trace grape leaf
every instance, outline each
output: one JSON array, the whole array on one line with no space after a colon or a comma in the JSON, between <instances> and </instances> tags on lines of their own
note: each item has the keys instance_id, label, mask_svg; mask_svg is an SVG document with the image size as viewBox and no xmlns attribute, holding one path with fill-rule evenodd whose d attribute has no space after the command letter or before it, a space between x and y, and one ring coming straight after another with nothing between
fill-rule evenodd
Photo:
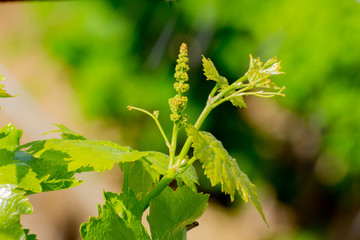
<instances>
[{"instance_id":1,"label":"grape leaf","mask_svg":"<svg viewBox=\"0 0 360 240\"><path fill-rule=\"evenodd\" d=\"M149 166L151 164L141 158L140 160L136 161L131 165L130 169L129 180L130 178L129 184L129 188L132 189L139 199L145 194L149 192L153 186L153 183L155 183L159 180L160 176L158 172Z\"/></svg>"},{"instance_id":2,"label":"grape leaf","mask_svg":"<svg viewBox=\"0 0 360 240\"><path fill-rule=\"evenodd\" d=\"M170 162L169 156L163 153L157 152L146 152L149 154L144 158L146 159L152 164L151 167L156 170L159 174L164 175L168 174L169 160ZM186 171L176 176L176 179L182 181L193 190L196 192L196 187L194 183L199 184L198 179L198 177L195 169L191 164Z\"/></svg>"},{"instance_id":3,"label":"grape leaf","mask_svg":"<svg viewBox=\"0 0 360 240\"><path fill-rule=\"evenodd\" d=\"M158 172L158 173L163 175L163 174L167 173L169 165L170 159L170 157L164 153L152 151L147 151L148 155L144 158L147 159L150 164L151 162L151 167Z\"/></svg>"},{"instance_id":4,"label":"grape leaf","mask_svg":"<svg viewBox=\"0 0 360 240\"><path fill-rule=\"evenodd\" d=\"M0 84L0 97L3 98L14 97L8 93L7 93L5 89L3 89L4 86ZM3 75L0 74L0 81L6 80L5 79L3 76Z\"/></svg>"},{"instance_id":5,"label":"grape leaf","mask_svg":"<svg viewBox=\"0 0 360 240\"><path fill-rule=\"evenodd\" d=\"M13 184L0 184L0 239L5 240L11 240L26 239L26 233L22 230L22 226L20 222L20 215L25 214L32 214L33 210L31 205L26 197L24 197L25 191L17 189L17 185Z\"/></svg>"},{"instance_id":6,"label":"grape leaf","mask_svg":"<svg viewBox=\"0 0 360 240\"><path fill-rule=\"evenodd\" d=\"M42 178L40 183L42 188L42 192L54 191L58 190L62 190L78 186L79 185L85 181L79 180L78 181L76 177L71 177L73 178L65 179L54 179L48 180L47 178L43 179Z\"/></svg>"},{"instance_id":7,"label":"grape leaf","mask_svg":"<svg viewBox=\"0 0 360 240\"><path fill-rule=\"evenodd\" d=\"M123 219L121 218L108 201L106 201L102 208L98 204L98 218L90 217L89 222L83 223L80 228L80 232L83 239L86 240L102 239L111 240L125 239L128 240L137 240L133 231L128 227L126 225Z\"/></svg>"},{"instance_id":8,"label":"grape leaf","mask_svg":"<svg viewBox=\"0 0 360 240\"><path fill-rule=\"evenodd\" d=\"M143 213L139 207L139 201L136 197L134 193L130 190L128 195L121 193L120 195L110 192L105 192L104 197L112 206L116 212L120 214L128 227L133 231L137 239L142 240L150 240L150 237L145 228L142 224L141 219L142 221L142 215Z\"/></svg>"},{"instance_id":9,"label":"grape leaf","mask_svg":"<svg viewBox=\"0 0 360 240\"><path fill-rule=\"evenodd\" d=\"M194 193L188 186L183 186L174 191L170 187L166 187L162 193L150 202L150 211L147 219L150 225L151 235L153 240L182 239L186 239L186 225L191 224L203 214L207 206L208 194Z\"/></svg>"},{"instance_id":10,"label":"grape leaf","mask_svg":"<svg viewBox=\"0 0 360 240\"><path fill-rule=\"evenodd\" d=\"M61 134L62 139L76 140L84 140L88 139L80 134L79 134L68 128L62 124L53 124L59 128L60 129L53 131L47 133L47 134L49 133L60 132Z\"/></svg>"},{"instance_id":11,"label":"grape leaf","mask_svg":"<svg viewBox=\"0 0 360 240\"><path fill-rule=\"evenodd\" d=\"M228 85L228 83L227 79L219 75L219 74L216 68L213 63L210 59L206 59L203 55L202 58L204 75L206 76L207 80L211 80L216 81L219 86L226 85Z\"/></svg>"},{"instance_id":12,"label":"grape leaf","mask_svg":"<svg viewBox=\"0 0 360 240\"><path fill-rule=\"evenodd\" d=\"M176 178L178 181L182 181L195 192L197 192L197 189L195 183L198 184L199 184L198 178L195 167L192 165L190 165L184 172L176 176Z\"/></svg>"},{"instance_id":13,"label":"grape leaf","mask_svg":"<svg viewBox=\"0 0 360 240\"><path fill-rule=\"evenodd\" d=\"M236 96L232 98L231 97L230 101L235 107L246 108L247 108L247 105L244 100L243 96ZM231 92L233 93L236 91Z\"/></svg>"},{"instance_id":14,"label":"grape leaf","mask_svg":"<svg viewBox=\"0 0 360 240\"><path fill-rule=\"evenodd\" d=\"M4 149L0 149L0 184L10 184L17 185L17 187L26 191L33 192L41 192L42 188L39 181L36 176L36 175L28 165L18 160L14 159L15 154L12 152Z\"/></svg>"},{"instance_id":15,"label":"grape leaf","mask_svg":"<svg viewBox=\"0 0 360 240\"><path fill-rule=\"evenodd\" d=\"M24 231L26 235L26 240L38 240L36 235L34 234L29 234L29 229L24 229Z\"/></svg>"},{"instance_id":16,"label":"grape leaf","mask_svg":"<svg viewBox=\"0 0 360 240\"><path fill-rule=\"evenodd\" d=\"M42 192L52 191L57 190L65 189L73 187L80 185L83 181L78 181L74 176L76 172L74 171L68 171L68 162L60 158L61 154L56 154L57 158L51 158L51 153L50 156L45 153L44 158L36 158L31 155L27 152L17 151L14 158L30 166L33 172L35 172L40 182L42 188ZM68 155L64 154L62 155L65 157Z\"/></svg>"},{"instance_id":17,"label":"grape leaf","mask_svg":"<svg viewBox=\"0 0 360 240\"><path fill-rule=\"evenodd\" d=\"M0 129L0 149L5 149L13 151L17 148L19 147L19 141L22 135L22 130L19 130L15 128L12 124L9 124Z\"/></svg>"},{"instance_id":18,"label":"grape leaf","mask_svg":"<svg viewBox=\"0 0 360 240\"><path fill-rule=\"evenodd\" d=\"M232 202L234 199L235 192L237 191L245 202L248 202L249 197L260 214L267 225L267 223L257 193L255 185L253 185L247 176L240 169L235 159L231 157L223 146L221 142L216 139L213 135L207 132L202 132L198 131L193 127L188 127L187 131L193 142L192 146L194 149L194 156L202 162L205 174L210 180L213 186L220 183L222 191L230 195Z\"/></svg>"},{"instance_id":19,"label":"grape leaf","mask_svg":"<svg viewBox=\"0 0 360 240\"><path fill-rule=\"evenodd\" d=\"M129 147L125 147L109 141L80 140L78 139L73 140L65 139L50 139L48 140L43 140L24 145L23 147L31 146L28 151L35 157L38 158L48 159L56 162L56 159L60 159L60 161L68 163L68 171L74 171L85 168L87 170L93 169L98 172L101 172L107 169L111 169L115 163L135 161L147 155L147 153L133 150Z\"/></svg>"},{"instance_id":20,"label":"grape leaf","mask_svg":"<svg viewBox=\"0 0 360 240\"><path fill-rule=\"evenodd\" d=\"M104 192L105 203L102 209L98 207L99 214L98 218L91 217L88 223L82 223L80 230L81 234L84 239L101 239L116 240L118 239L151 240L145 228L141 223L142 212L139 208L139 203L135 195L132 191L129 191L129 195L127 196L123 193L119 195L111 192Z\"/></svg>"}]
</instances>

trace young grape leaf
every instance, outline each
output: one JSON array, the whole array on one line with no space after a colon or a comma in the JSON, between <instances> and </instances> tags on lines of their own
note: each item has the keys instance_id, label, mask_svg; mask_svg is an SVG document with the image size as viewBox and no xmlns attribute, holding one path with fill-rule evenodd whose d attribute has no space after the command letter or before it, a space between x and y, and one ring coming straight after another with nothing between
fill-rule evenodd
<instances>
[{"instance_id":1,"label":"young grape leaf","mask_svg":"<svg viewBox=\"0 0 360 240\"><path fill-rule=\"evenodd\" d=\"M121 218L108 201L106 201L102 208L98 205L98 218L90 217L89 222L83 223L80 228L80 232L83 239L86 240L102 239L111 240L125 239L128 240L139 240L135 237L135 233L126 225L124 220Z\"/></svg>"},{"instance_id":2,"label":"young grape leaf","mask_svg":"<svg viewBox=\"0 0 360 240\"><path fill-rule=\"evenodd\" d=\"M26 240L38 240L36 235L34 234L29 234L29 229L24 229L24 231L26 235Z\"/></svg>"},{"instance_id":3,"label":"young grape leaf","mask_svg":"<svg viewBox=\"0 0 360 240\"><path fill-rule=\"evenodd\" d=\"M41 179L41 181L40 183L42 188L42 192L54 191L58 190L62 190L70 188L75 187L83 183L85 181L79 180L78 181L76 177L73 177L69 179L53 179L49 180L45 178L46 179Z\"/></svg>"},{"instance_id":4,"label":"young grape leaf","mask_svg":"<svg viewBox=\"0 0 360 240\"><path fill-rule=\"evenodd\" d=\"M31 192L41 192L42 188L39 181L36 176L36 175L28 165L18 160L14 159L15 154L12 152L4 149L0 149L0 184L11 184L15 185L20 189Z\"/></svg>"},{"instance_id":5,"label":"young grape leaf","mask_svg":"<svg viewBox=\"0 0 360 240\"><path fill-rule=\"evenodd\" d=\"M26 152L16 151L14 159L18 160L31 167L31 169L35 174L36 172L36 176L39 180L42 188L42 192L44 192L65 189L73 187L80 185L84 181L78 181L74 176L76 172L74 171L68 171L68 162L60 158L61 154L56 154L57 158L54 159L48 156L41 158L36 158ZM68 155L63 154L65 158Z\"/></svg>"},{"instance_id":6,"label":"young grape leaf","mask_svg":"<svg viewBox=\"0 0 360 240\"><path fill-rule=\"evenodd\" d=\"M0 84L0 97L3 98L14 97L8 93L7 93L5 89L3 89L4 86ZM6 80L5 79L3 76L3 75L0 74L0 81Z\"/></svg>"},{"instance_id":7,"label":"young grape leaf","mask_svg":"<svg viewBox=\"0 0 360 240\"><path fill-rule=\"evenodd\" d=\"M250 198L254 206L255 206L265 222L267 224L257 193L255 185L253 185L247 176L240 169L235 159L231 157L223 146L221 142L216 139L213 135L207 132L202 132L198 131L193 127L187 129L188 134L192 137L193 142L194 154L203 164L204 172L210 180L213 186L220 183L222 191L230 195L232 202L234 199L235 192L238 191L240 195L245 202Z\"/></svg>"},{"instance_id":8,"label":"young grape leaf","mask_svg":"<svg viewBox=\"0 0 360 240\"><path fill-rule=\"evenodd\" d=\"M164 175L168 174L169 168L169 163L170 159L168 155L158 152L146 152L149 154L144 158L146 159L151 163L151 167L156 170L159 174ZM176 176L177 180L181 180L182 181L193 190L196 192L196 187L194 183L199 184L198 179L198 177L195 168L191 165L186 171Z\"/></svg>"},{"instance_id":9,"label":"young grape leaf","mask_svg":"<svg viewBox=\"0 0 360 240\"><path fill-rule=\"evenodd\" d=\"M160 176L158 172L149 166L151 165L145 160L141 159L137 161L136 161L131 165L130 170L129 179L130 179L129 183L129 187L136 195L139 199L145 194L149 192L153 186L153 183L155 183L159 180Z\"/></svg>"},{"instance_id":10,"label":"young grape leaf","mask_svg":"<svg viewBox=\"0 0 360 240\"><path fill-rule=\"evenodd\" d=\"M84 140L88 139L80 134L79 134L68 128L62 124L53 124L59 128L58 130L52 131L45 134L49 134L48 133L60 132L61 134L62 139L77 140Z\"/></svg>"},{"instance_id":11,"label":"young grape leaf","mask_svg":"<svg viewBox=\"0 0 360 240\"><path fill-rule=\"evenodd\" d=\"M147 153L133 150L129 147L125 147L109 141L80 140L76 139L75 140L61 139L51 139L47 140L43 140L35 142L22 146L23 148L31 146L28 151L36 158L50 159L52 161L59 159L68 163L68 171L75 171L81 169L92 169L98 172L101 172L107 169L111 169L115 163L135 161L147 155Z\"/></svg>"},{"instance_id":12,"label":"young grape leaf","mask_svg":"<svg viewBox=\"0 0 360 240\"><path fill-rule=\"evenodd\" d=\"M219 74L216 68L213 63L210 59L206 59L203 55L202 58L204 75L206 76L207 80L212 80L216 82L220 86L224 85L228 85L228 83L227 79L219 75Z\"/></svg>"},{"instance_id":13,"label":"young grape leaf","mask_svg":"<svg viewBox=\"0 0 360 240\"><path fill-rule=\"evenodd\" d=\"M198 178L195 167L192 165L190 165L185 171L177 176L176 177L177 180L179 181L183 181L185 184L187 186L195 192L197 192L197 188L195 184L199 184Z\"/></svg>"},{"instance_id":14,"label":"young grape leaf","mask_svg":"<svg viewBox=\"0 0 360 240\"><path fill-rule=\"evenodd\" d=\"M105 192L104 197L112 206L116 212L120 214L126 225L135 233L136 239L143 240L150 240L150 237L145 228L142 224L141 219L142 221L142 212L139 206L139 201L136 197L134 193L130 189L128 195L121 193L120 195L110 192Z\"/></svg>"},{"instance_id":15,"label":"young grape leaf","mask_svg":"<svg viewBox=\"0 0 360 240\"><path fill-rule=\"evenodd\" d=\"M22 130L17 129L11 124L9 124L0 129L0 149L6 149L12 151L19 147L19 142L22 135Z\"/></svg>"},{"instance_id":16,"label":"young grape leaf","mask_svg":"<svg viewBox=\"0 0 360 240\"><path fill-rule=\"evenodd\" d=\"M33 210L31 205L26 197L24 197L25 191L17 189L17 185L13 184L0 184L0 239L5 240L11 240L26 239L26 233L22 230L22 226L20 222L20 216L24 214L32 214Z\"/></svg>"},{"instance_id":17,"label":"young grape leaf","mask_svg":"<svg viewBox=\"0 0 360 240\"><path fill-rule=\"evenodd\" d=\"M152 151L147 151L148 155L144 158L152 165L150 166L160 174L166 174L168 170L170 159L170 157L164 153Z\"/></svg>"},{"instance_id":18,"label":"young grape leaf","mask_svg":"<svg viewBox=\"0 0 360 240\"><path fill-rule=\"evenodd\" d=\"M148 216L148 221L150 226L151 234L153 240L182 239L186 239L186 225L193 223L196 220L203 214L207 206L208 196L207 194L195 193L188 186L183 186L174 191L170 187L166 187L162 193L150 202L150 212Z\"/></svg>"},{"instance_id":19,"label":"young grape leaf","mask_svg":"<svg viewBox=\"0 0 360 240\"><path fill-rule=\"evenodd\" d=\"M247 105L244 100L243 96L237 96L232 98L231 97L230 102L236 107L243 108L247 108ZM233 93L236 91L231 92Z\"/></svg>"}]
</instances>

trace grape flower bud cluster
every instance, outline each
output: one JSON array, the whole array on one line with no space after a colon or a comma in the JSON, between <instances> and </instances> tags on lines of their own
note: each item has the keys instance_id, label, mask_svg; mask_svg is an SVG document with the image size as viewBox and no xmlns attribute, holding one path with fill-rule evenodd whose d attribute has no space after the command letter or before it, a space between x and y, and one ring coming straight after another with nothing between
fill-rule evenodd
<instances>
[{"instance_id":1,"label":"grape flower bud cluster","mask_svg":"<svg viewBox=\"0 0 360 240\"><path fill-rule=\"evenodd\" d=\"M189 84L186 83L189 78L187 72L189 71L188 60L188 52L187 47L185 43L183 43L180 48L180 50L177 61L177 64L175 68L175 72L174 76L176 80L174 84L174 88L177 92L177 95L169 99L169 105L172 113L170 117L173 122L183 121L187 121L187 116L182 114L185 109L187 105L188 100L186 96L182 95L189 90Z\"/></svg>"}]
</instances>

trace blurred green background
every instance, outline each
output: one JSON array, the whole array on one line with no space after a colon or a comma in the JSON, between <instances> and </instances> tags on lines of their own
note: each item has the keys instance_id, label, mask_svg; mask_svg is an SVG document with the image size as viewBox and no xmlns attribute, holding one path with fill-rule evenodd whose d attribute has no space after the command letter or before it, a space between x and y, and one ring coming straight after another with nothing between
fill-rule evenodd
<instances>
[{"instance_id":1,"label":"blurred green background","mask_svg":"<svg viewBox=\"0 0 360 240\"><path fill-rule=\"evenodd\" d=\"M360 2L353 0L295 0L291 1L281 0L235 0L221 1L211 0L153 1L147 0L125 1L124 0L54 2L28 4L24 12L31 21L28 31L37 31L40 43L50 56L67 69L70 83L76 93L76 100L81 103L83 113L89 119L94 119L118 126L123 144L142 150L166 151L166 147L152 121L138 112L128 112L127 105L160 111L160 120L169 134L171 129L167 99L175 95L172 86L175 61L180 43L185 42L189 45L190 67L190 84L188 113L192 122L196 120L213 86L202 77L201 54L211 59L221 74L231 81L237 79L247 71L250 52L264 61L276 55L281 61L285 75L273 77L274 81L286 86L286 98L266 99L246 98L249 108L238 110L230 104L226 104L212 113L203 129L212 132L238 161L240 167L259 188L259 194L263 199L268 192L272 193L276 202L288 210L292 219L286 231L272 231L256 239L293 239L297 240L328 239L360 239L360 62ZM202 185L199 190L212 193L213 200L229 211L237 211L244 206L240 200L233 203L217 189L211 189L207 180L202 177ZM8 40L2 40L9 52L18 51L21 34L13 33ZM276 212L267 217L271 228L272 217Z\"/></svg>"}]
</instances>

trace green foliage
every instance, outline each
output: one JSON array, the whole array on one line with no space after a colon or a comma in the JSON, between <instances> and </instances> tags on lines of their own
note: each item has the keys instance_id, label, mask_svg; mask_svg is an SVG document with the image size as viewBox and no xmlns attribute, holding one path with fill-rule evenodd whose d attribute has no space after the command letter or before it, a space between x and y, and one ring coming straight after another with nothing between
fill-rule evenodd
<instances>
[{"instance_id":1,"label":"green foliage","mask_svg":"<svg viewBox=\"0 0 360 240\"><path fill-rule=\"evenodd\" d=\"M7 93L5 89L3 89L4 86L0 84L0 98L3 98L14 97L8 93ZM4 76L0 74L0 81L1 81L5 80Z\"/></svg>"},{"instance_id":2,"label":"green foliage","mask_svg":"<svg viewBox=\"0 0 360 240\"><path fill-rule=\"evenodd\" d=\"M0 130L0 211L0 236L10 239L35 239L36 235L28 235L28 231L23 230L20 223L20 215L32 213L32 208L25 195L74 187L82 183L74 175L78 173L90 171L101 172L111 168L116 164L124 171L123 188L120 194L104 192L105 202L102 206L98 205L98 217L90 217L89 221L81 225L80 232L83 239L109 239L146 240L185 239L188 229L205 211L209 196L198 192L195 184L199 184L197 173L193 165L194 161L200 160L207 176L213 185L220 184L222 190L234 199L236 193L240 194L244 201L250 199L266 223L264 214L254 186L249 179L239 168L235 159L230 156L221 143L210 133L199 131L200 127L212 110L228 100L238 107L244 107L243 96L250 95L269 97L282 94L283 88L279 88L268 79L271 75L279 74L280 65L275 57L264 64L250 56L250 66L248 72L241 78L230 84L225 78L220 76L211 60L203 58L204 73L208 79L214 80L216 84L209 96L203 111L193 126L188 123L188 117L184 112L188 99L182 95L188 90L188 61L186 44L182 44L175 71L176 84L174 85L177 95L169 100L173 125L171 141L169 141L158 119L159 112L150 113L144 109L128 106L129 110L138 110L150 116L156 122L170 154L152 151L139 151L108 141L91 140L71 130L63 125L56 125L59 129L52 132L61 133L61 139L56 138L36 141L19 146L22 131L9 124ZM176 154L178 133L184 128L188 131L188 136L179 154ZM150 212L147 218L150 226L151 238L141 221L143 213L149 206ZM193 157L188 157L191 144L194 148ZM169 186L174 181L178 182L175 191Z\"/></svg>"},{"instance_id":3,"label":"green foliage","mask_svg":"<svg viewBox=\"0 0 360 240\"><path fill-rule=\"evenodd\" d=\"M169 170L168 164L169 165L170 158L168 155L158 152L147 152L150 154L145 158L151 163L151 167L156 170L158 174L163 175L167 174ZM176 177L177 180L183 182L193 190L196 192L196 188L195 183L198 184L198 179L197 174L195 168L191 165L183 172L179 173Z\"/></svg>"},{"instance_id":4,"label":"green foliage","mask_svg":"<svg viewBox=\"0 0 360 240\"><path fill-rule=\"evenodd\" d=\"M6 240L12 240L25 239L26 235L20 223L20 216L24 214L32 214L33 210L31 205L28 200L25 196L25 191L18 189L16 184L0 184L0 238Z\"/></svg>"},{"instance_id":5,"label":"green foliage","mask_svg":"<svg viewBox=\"0 0 360 240\"><path fill-rule=\"evenodd\" d=\"M202 215L207 206L208 195L193 192L190 188L185 186L183 187L179 187L175 192L169 187L165 188L162 193L151 201L150 206L150 213L148 217L148 221L150 225L152 239L156 240L175 239L186 239L186 226L192 223Z\"/></svg>"},{"instance_id":6,"label":"green foliage","mask_svg":"<svg viewBox=\"0 0 360 240\"><path fill-rule=\"evenodd\" d=\"M110 192L104 192L105 203L102 208L98 207L99 217L97 218L91 217L88 223L82 224L80 231L83 239L133 239L135 240L140 239L150 239L150 238L145 229L141 223L141 219L142 213L139 209L139 205L138 200L130 190L130 194L127 196L123 193L119 195Z\"/></svg>"},{"instance_id":7,"label":"green foliage","mask_svg":"<svg viewBox=\"0 0 360 240\"><path fill-rule=\"evenodd\" d=\"M76 140L60 139L50 139L36 142L30 143L30 149L28 150L33 156L51 161L61 159L68 164L68 171L76 171L82 168L91 168L95 171L101 172L107 169L111 169L115 163L126 162L130 162L141 158L147 154L136 151L132 151L131 148L121 146L112 142L106 141L81 140L75 139Z\"/></svg>"},{"instance_id":8,"label":"green foliage","mask_svg":"<svg viewBox=\"0 0 360 240\"><path fill-rule=\"evenodd\" d=\"M202 58L202 59L204 75L206 76L206 80L212 80L216 82L220 87L224 86L228 86L228 82L226 78L219 75L219 74L216 68L213 63L210 59L206 59L203 55Z\"/></svg>"},{"instance_id":9,"label":"green foliage","mask_svg":"<svg viewBox=\"0 0 360 240\"><path fill-rule=\"evenodd\" d=\"M22 135L22 130L19 130L15 128L12 124L9 124L0 129L0 148L2 149L6 149L12 151L13 151L19 146L19 142Z\"/></svg>"},{"instance_id":10,"label":"green foliage","mask_svg":"<svg viewBox=\"0 0 360 240\"><path fill-rule=\"evenodd\" d=\"M223 146L221 142L216 139L211 133L205 132L200 132L193 128L188 128L188 133L193 142L194 154L202 163L205 170L205 174L210 180L213 186L220 183L222 191L230 195L233 202L236 191L238 191L243 200L246 202L250 199L261 215L266 223L266 220L260 203L255 185L251 183L248 177L240 169L235 159L231 157Z\"/></svg>"},{"instance_id":11,"label":"green foliage","mask_svg":"<svg viewBox=\"0 0 360 240\"><path fill-rule=\"evenodd\" d=\"M142 160L136 161L134 162L130 168L129 179L132 179L129 183L129 188L140 198L151 190L153 186L153 184L159 181L160 175L157 171L153 169L147 161L140 159Z\"/></svg>"},{"instance_id":12,"label":"green foliage","mask_svg":"<svg viewBox=\"0 0 360 240\"><path fill-rule=\"evenodd\" d=\"M120 218L118 214L107 201L103 206L103 208L98 207L98 211L99 217L97 218L90 218L89 223L83 224L80 230L83 239L123 239L136 240L135 233L131 229L127 227L124 221Z\"/></svg>"}]
</instances>

